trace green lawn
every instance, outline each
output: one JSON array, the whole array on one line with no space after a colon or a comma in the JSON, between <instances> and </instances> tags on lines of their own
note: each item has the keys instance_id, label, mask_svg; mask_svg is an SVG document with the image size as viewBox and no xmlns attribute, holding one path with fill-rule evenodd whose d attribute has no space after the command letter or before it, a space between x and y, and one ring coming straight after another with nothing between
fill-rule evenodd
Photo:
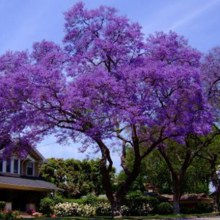
<instances>
[{"instance_id":1,"label":"green lawn","mask_svg":"<svg viewBox=\"0 0 220 220\"><path fill-rule=\"evenodd\" d=\"M141 216L136 216L119 218L122 220L135 220L160 219L174 219L193 218L211 217L220 215L220 213L209 213L207 214L190 214L192 215L187 214L169 215L155 215ZM36 220L107 220L113 219L110 217L104 217L98 216L100 217L92 217L88 218L80 217L62 217L52 218L46 217L36 218ZM35 220L35 219L32 218L28 220Z\"/></svg>"}]
</instances>

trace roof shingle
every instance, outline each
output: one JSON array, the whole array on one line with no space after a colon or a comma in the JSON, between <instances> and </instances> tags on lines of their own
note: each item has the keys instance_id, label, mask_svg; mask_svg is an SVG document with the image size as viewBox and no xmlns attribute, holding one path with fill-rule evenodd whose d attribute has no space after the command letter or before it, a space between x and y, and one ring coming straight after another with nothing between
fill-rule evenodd
<instances>
[{"instance_id":1,"label":"roof shingle","mask_svg":"<svg viewBox=\"0 0 220 220\"><path fill-rule=\"evenodd\" d=\"M53 184L43 180L35 179L30 179L26 178L16 177L0 176L0 188L2 188L6 189L7 188L12 189L29 190L40 191L44 191L61 190Z\"/></svg>"}]
</instances>

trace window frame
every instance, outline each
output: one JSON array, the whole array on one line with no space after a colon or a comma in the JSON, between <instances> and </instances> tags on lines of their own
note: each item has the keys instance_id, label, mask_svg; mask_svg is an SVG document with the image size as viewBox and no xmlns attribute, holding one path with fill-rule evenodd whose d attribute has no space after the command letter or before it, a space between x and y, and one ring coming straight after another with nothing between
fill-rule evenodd
<instances>
[{"instance_id":1,"label":"window frame","mask_svg":"<svg viewBox=\"0 0 220 220\"><path fill-rule=\"evenodd\" d=\"M26 175L29 176L34 176L34 161L29 160L28 162L27 160L26 169ZM31 168L32 170L32 174L29 174L29 170L27 170ZM30 164L32 164L32 167L29 167Z\"/></svg>"}]
</instances>

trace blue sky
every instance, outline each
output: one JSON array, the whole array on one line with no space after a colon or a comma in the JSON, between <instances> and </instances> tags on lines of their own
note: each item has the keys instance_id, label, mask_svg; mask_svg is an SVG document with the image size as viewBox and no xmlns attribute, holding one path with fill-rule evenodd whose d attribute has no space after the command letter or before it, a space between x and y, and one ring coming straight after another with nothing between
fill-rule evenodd
<instances>
[{"instance_id":1,"label":"blue sky","mask_svg":"<svg viewBox=\"0 0 220 220\"><path fill-rule=\"evenodd\" d=\"M204 52L215 46L220 45L220 0L130 0L86 0L85 3L88 8L95 8L102 4L117 8L120 14L125 15L133 21L139 22L143 28L143 32L147 35L156 31L167 31L172 30L186 37L189 41L190 45ZM40 41L44 39L54 41L57 43L61 42L63 35L63 25L64 21L63 14L67 10L78 1L72 0L0 0L0 27L1 31L0 38L0 55L9 50L23 50L32 48L33 42ZM80 154L76 148L81 144L72 144L61 147L55 143L54 137L48 137L43 142L38 144L38 148L45 157L73 158L83 158L87 154ZM117 167L119 164L117 157L117 153L113 153Z\"/></svg>"}]
</instances>

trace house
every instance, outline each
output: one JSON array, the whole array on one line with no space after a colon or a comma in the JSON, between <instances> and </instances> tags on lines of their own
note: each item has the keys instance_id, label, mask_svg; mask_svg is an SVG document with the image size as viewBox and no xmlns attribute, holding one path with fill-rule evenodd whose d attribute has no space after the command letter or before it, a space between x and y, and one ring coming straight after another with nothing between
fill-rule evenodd
<instances>
[{"instance_id":1,"label":"house","mask_svg":"<svg viewBox=\"0 0 220 220\"><path fill-rule=\"evenodd\" d=\"M213 199L211 197L204 193L192 193L190 194L183 194L180 199L180 205L183 210L186 209L189 211L191 208L191 210L195 209L198 204L203 204L208 207L213 205ZM173 195L165 194L160 195L166 198L168 202L173 203Z\"/></svg>"},{"instance_id":2,"label":"house","mask_svg":"<svg viewBox=\"0 0 220 220\"><path fill-rule=\"evenodd\" d=\"M213 199L208 195L204 193L193 193L189 194L183 194L180 199L179 204L180 202L181 212L185 213L189 212L191 213L195 211L196 213L198 210L198 206L204 207L207 209L201 209L201 210L209 212L212 208L213 203ZM145 183L146 192L143 194L147 196L152 196L157 198L161 201L168 202L172 204L173 204L173 194L160 194L158 190L153 184L147 183L146 185Z\"/></svg>"},{"instance_id":3,"label":"house","mask_svg":"<svg viewBox=\"0 0 220 220\"><path fill-rule=\"evenodd\" d=\"M45 159L36 148L30 148L27 155L23 159L19 158L16 154L12 154L9 158L2 158L3 150L0 150L0 201L5 201L6 205L5 209L10 210L14 210L27 211L31 209L36 210L39 206L40 199L55 191L59 190L55 185L46 181L42 180L39 176L39 168Z\"/></svg>"}]
</instances>

